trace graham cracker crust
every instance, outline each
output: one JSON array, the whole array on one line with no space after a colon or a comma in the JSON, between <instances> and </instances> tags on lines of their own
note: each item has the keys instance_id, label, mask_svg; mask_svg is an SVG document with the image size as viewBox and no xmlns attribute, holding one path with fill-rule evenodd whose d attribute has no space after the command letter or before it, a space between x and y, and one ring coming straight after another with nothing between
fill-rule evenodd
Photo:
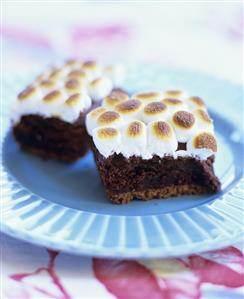
<instances>
[{"instance_id":1,"label":"graham cracker crust","mask_svg":"<svg viewBox=\"0 0 244 299\"><path fill-rule=\"evenodd\" d=\"M209 193L207 188L202 186L196 185L192 184L194 185L186 185L170 186L158 189L152 189L140 191L135 191L122 193L118 194L112 193L107 190L108 192L109 197L113 203L118 204L124 204L128 203L135 198L137 198L145 201L153 199L161 199L175 196L190 195L199 195Z\"/></svg>"}]
</instances>

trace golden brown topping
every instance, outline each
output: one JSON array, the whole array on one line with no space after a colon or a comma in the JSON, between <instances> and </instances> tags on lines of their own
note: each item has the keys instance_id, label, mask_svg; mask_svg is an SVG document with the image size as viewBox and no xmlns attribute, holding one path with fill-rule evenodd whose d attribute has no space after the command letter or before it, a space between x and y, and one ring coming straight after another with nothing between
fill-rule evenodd
<instances>
[{"instance_id":1,"label":"golden brown topping","mask_svg":"<svg viewBox=\"0 0 244 299\"><path fill-rule=\"evenodd\" d=\"M99 129L98 129L97 133L99 138L104 139L108 139L116 137L118 135L118 131L116 129L112 128L101 128Z\"/></svg>"},{"instance_id":2,"label":"golden brown topping","mask_svg":"<svg viewBox=\"0 0 244 299\"><path fill-rule=\"evenodd\" d=\"M55 68L53 68L53 69L49 75L49 79L52 80L57 80L59 77L61 73L61 69Z\"/></svg>"},{"instance_id":3,"label":"golden brown topping","mask_svg":"<svg viewBox=\"0 0 244 299\"><path fill-rule=\"evenodd\" d=\"M168 97L172 97L172 98L176 97L177 98L183 95L183 91L179 90L169 90L165 92L165 96Z\"/></svg>"},{"instance_id":4,"label":"golden brown topping","mask_svg":"<svg viewBox=\"0 0 244 299\"><path fill-rule=\"evenodd\" d=\"M151 100L155 100L160 97L160 93L156 92L146 92L144 93L139 93L133 96L134 99L136 99L144 101Z\"/></svg>"},{"instance_id":5,"label":"golden brown topping","mask_svg":"<svg viewBox=\"0 0 244 299\"><path fill-rule=\"evenodd\" d=\"M205 103L204 102L200 97L196 96L193 96L188 99L188 100L195 104L196 105L200 107L205 107Z\"/></svg>"},{"instance_id":6,"label":"golden brown topping","mask_svg":"<svg viewBox=\"0 0 244 299\"><path fill-rule=\"evenodd\" d=\"M173 119L173 123L181 127L186 129L190 128L194 125L195 121L195 118L193 114L185 111L179 111L175 113L174 112Z\"/></svg>"},{"instance_id":7,"label":"golden brown topping","mask_svg":"<svg viewBox=\"0 0 244 299\"><path fill-rule=\"evenodd\" d=\"M62 93L58 90L55 90L49 93L43 98L44 102L50 103L55 101L60 98L61 94Z\"/></svg>"},{"instance_id":8,"label":"golden brown topping","mask_svg":"<svg viewBox=\"0 0 244 299\"><path fill-rule=\"evenodd\" d=\"M127 129L127 135L133 137L140 135L142 130L142 123L138 121L134 121L130 123Z\"/></svg>"},{"instance_id":9,"label":"golden brown topping","mask_svg":"<svg viewBox=\"0 0 244 299\"><path fill-rule=\"evenodd\" d=\"M160 102L154 102L147 104L144 108L144 112L147 114L151 115L152 114L156 114L166 110L167 108L167 107L164 103Z\"/></svg>"},{"instance_id":10,"label":"golden brown topping","mask_svg":"<svg viewBox=\"0 0 244 299\"><path fill-rule=\"evenodd\" d=\"M78 59L68 59L65 63L66 66L73 66L78 64L81 63Z\"/></svg>"},{"instance_id":11,"label":"golden brown topping","mask_svg":"<svg viewBox=\"0 0 244 299\"><path fill-rule=\"evenodd\" d=\"M124 93L120 92L112 92L111 94L106 97L105 96L104 103L105 103L109 106L113 107L129 99L128 95Z\"/></svg>"},{"instance_id":12,"label":"golden brown topping","mask_svg":"<svg viewBox=\"0 0 244 299\"><path fill-rule=\"evenodd\" d=\"M40 86L44 88L51 88L55 86L55 82L49 79L47 80L43 80L40 82Z\"/></svg>"},{"instance_id":13,"label":"golden brown topping","mask_svg":"<svg viewBox=\"0 0 244 299\"><path fill-rule=\"evenodd\" d=\"M86 70L93 70L97 69L98 65L96 61L86 61L85 63L84 61L83 68Z\"/></svg>"},{"instance_id":14,"label":"golden brown topping","mask_svg":"<svg viewBox=\"0 0 244 299\"><path fill-rule=\"evenodd\" d=\"M198 109L194 111L194 115L201 120L207 123L211 124L213 121L205 110L199 109Z\"/></svg>"},{"instance_id":15,"label":"golden brown topping","mask_svg":"<svg viewBox=\"0 0 244 299\"><path fill-rule=\"evenodd\" d=\"M212 134L206 132L202 132L204 133L201 133L194 138L193 143L194 148L199 149L205 148L206 149L211 149L212 151L217 152L217 142L215 138Z\"/></svg>"},{"instance_id":16,"label":"golden brown topping","mask_svg":"<svg viewBox=\"0 0 244 299\"><path fill-rule=\"evenodd\" d=\"M171 137L172 133L172 130L168 123L161 121L156 121L158 122L154 122L152 126L153 132L155 135L156 136L160 138Z\"/></svg>"},{"instance_id":17,"label":"golden brown topping","mask_svg":"<svg viewBox=\"0 0 244 299\"><path fill-rule=\"evenodd\" d=\"M66 89L71 90L77 90L81 87L81 83L77 80L75 79L72 79L68 80L65 84Z\"/></svg>"},{"instance_id":18,"label":"golden brown topping","mask_svg":"<svg viewBox=\"0 0 244 299\"><path fill-rule=\"evenodd\" d=\"M65 102L68 106L73 107L79 102L80 98L80 94L78 93L72 95L65 101L67 102Z\"/></svg>"},{"instance_id":19,"label":"golden brown topping","mask_svg":"<svg viewBox=\"0 0 244 299\"><path fill-rule=\"evenodd\" d=\"M120 89L115 89L109 94L116 97L121 97L122 99L122 97L126 99L130 99L129 98L128 94L124 91Z\"/></svg>"},{"instance_id":20,"label":"golden brown topping","mask_svg":"<svg viewBox=\"0 0 244 299\"><path fill-rule=\"evenodd\" d=\"M108 111L103 113L98 117L98 124L101 125L112 123L114 121L120 118L120 117L119 113L112 111Z\"/></svg>"},{"instance_id":21,"label":"golden brown topping","mask_svg":"<svg viewBox=\"0 0 244 299\"><path fill-rule=\"evenodd\" d=\"M72 71L68 74L68 76L69 78L74 79L79 79L77 80L82 79L86 79L87 77L86 73L84 71L80 70L74 70Z\"/></svg>"},{"instance_id":22,"label":"golden brown topping","mask_svg":"<svg viewBox=\"0 0 244 299\"><path fill-rule=\"evenodd\" d=\"M178 105L184 103L180 100L175 98L165 98L163 101L163 103L167 104L165 105L173 106Z\"/></svg>"},{"instance_id":23,"label":"golden brown topping","mask_svg":"<svg viewBox=\"0 0 244 299\"><path fill-rule=\"evenodd\" d=\"M142 105L140 101L138 100L130 100L126 101L121 103L122 104L116 105L115 110L122 113L130 113L138 110L141 105Z\"/></svg>"},{"instance_id":24,"label":"golden brown topping","mask_svg":"<svg viewBox=\"0 0 244 299\"><path fill-rule=\"evenodd\" d=\"M21 101L25 100L31 97L36 92L36 88L32 86L30 86L26 87L20 94L19 92L18 99Z\"/></svg>"},{"instance_id":25,"label":"golden brown topping","mask_svg":"<svg viewBox=\"0 0 244 299\"><path fill-rule=\"evenodd\" d=\"M104 107L99 107L95 109L90 112L90 114L92 118L96 118L103 113L107 111L106 110Z\"/></svg>"}]
</instances>

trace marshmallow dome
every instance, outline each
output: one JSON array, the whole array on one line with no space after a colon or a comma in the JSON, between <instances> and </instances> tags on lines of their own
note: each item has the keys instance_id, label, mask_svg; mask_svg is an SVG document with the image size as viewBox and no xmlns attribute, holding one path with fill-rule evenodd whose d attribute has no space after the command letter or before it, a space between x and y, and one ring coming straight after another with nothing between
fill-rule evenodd
<instances>
[{"instance_id":1,"label":"marshmallow dome","mask_svg":"<svg viewBox=\"0 0 244 299\"><path fill-rule=\"evenodd\" d=\"M155 155L160 157L169 156L176 158L180 156L198 157L201 161L206 159L217 152L217 142L214 133L213 121L208 114L206 106L204 102L200 97L194 96L188 96L186 92L178 90L169 90L164 92L150 91L152 92L139 93L132 95L130 99L128 97L114 94L113 97L106 97L102 102L102 106L88 113L86 120L86 127L88 132L92 137L98 151L106 158L114 154L121 154L127 158L134 156L142 157L144 159L150 159ZM107 129L112 128L116 131L116 139L97 135L99 128ZM131 128L135 126L136 121L137 134L128 134Z\"/></svg>"}]
</instances>

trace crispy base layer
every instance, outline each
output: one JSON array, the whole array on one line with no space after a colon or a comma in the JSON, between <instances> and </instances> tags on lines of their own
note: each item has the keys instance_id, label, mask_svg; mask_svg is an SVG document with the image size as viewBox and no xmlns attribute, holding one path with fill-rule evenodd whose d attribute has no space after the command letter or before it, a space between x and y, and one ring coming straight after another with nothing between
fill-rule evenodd
<instances>
[{"instance_id":1,"label":"crispy base layer","mask_svg":"<svg viewBox=\"0 0 244 299\"><path fill-rule=\"evenodd\" d=\"M128 192L117 194L110 193L107 189L108 193L108 194L112 202L116 204L124 204L128 203L135 198L136 198L147 201L148 200L161 198L160 199L176 196L189 195L199 195L208 193L208 191L206 187L195 185L179 185L177 186L170 186L158 189L152 189L141 191Z\"/></svg>"}]
</instances>

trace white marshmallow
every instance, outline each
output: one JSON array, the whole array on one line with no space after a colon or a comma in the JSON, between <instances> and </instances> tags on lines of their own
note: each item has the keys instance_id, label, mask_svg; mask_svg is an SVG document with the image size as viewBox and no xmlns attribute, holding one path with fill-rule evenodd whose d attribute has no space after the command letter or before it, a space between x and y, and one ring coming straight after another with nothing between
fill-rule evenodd
<instances>
[{"instance_id":1,"label":"white marshmallow","mask_svg":"<svg viewBox=\"0 0 244 299\"><path fill-rule=\"evenodd\" d=\"M187 111L188 111L188 107L186 103L183 101L179 99L170 98L166 98L162 101L168 108L169 115L171 115L178 111L182 110Z\"/></svg>"},{"instance_id":2,"label":"white marshmallow","mask_svg":"<svg viewBox=\"0 0 244 299\"><path fill-rule=\"evenodd\" d=\"M145 105L152 102L160 101L162 98L162 93L158 92L154 92L150 91L148 92L146 92L133 94L131 98L134 99L139 100Z\"/></svg>"},{"instance_id":3,"label":"white marshmallow","mask_svg":"<svg viewBox=\"0 0 244 299\"><path fill-rule=\"evenodd\" d=\"M153 121L166 120L169 116L168 109L166 105L164 103L160 102L154 102L147 104L142 111L142 119L146 124Z\"/></svg>"},{"instance_id":4,"label":"white marshmallow","mask_svg":"<svg viewBox=\"0 0 244 299\"><path fill-rule=\"evenodd\" d=\"M132 121L123 126L121 130L121 144L119 148L118 149L118 153L122 153L126 158L128 158L134 155L137 156L143 156L146 150L147 140L147 130L146 126L143 122L139 121Z\"/></svg>"},{"instance_id":5,"label":"white marshmallow","mask_svg":"<svg viewBox=\"0 0 244 299\"><path fill-rule=\"evenodd\" d=\"M188 141L196 132L197 128L195 118L193 114L186 111L176 111L178 112L174 113L171 119L171 123L174 129L178 142L184 143Z\"/></svg>"},{"instance_id":6,"label":"white marshmallow","mask_svg":"<svg viewBox=\"0 0 244 299\"><path fill-rule=\"evenodd\" d=\"M206 107L204 102L201 98L196 96L192 96L192 97L187 98L186 102L188 106L190 111L192 111L196 109L201 109L206 110Z\"/></svg>"},{"instance_id":7,"label":"white marshmallow","mask_svg":"<svg viewBox=\"0 0 244 299\"><path fill-rule=\"evenodd\" d=\"M129 98L127 94L123 92L119 91L112 91L111 94L105 97L102 102L102 105L108 109L113 110L115 107L117 105L128 100L129 100Z\"/></svg>"},{"instance_id":8,"label":"white marshmallow","mask_svg":"<svg viewBox=\"0 0 244 299\"><path fill-rule=\"evenodd\" d=\"M207 112L207 111L201 109L197 109L192 112L196 120L197 129L200 131L205 131L212 132L213 134L214 130L213 121L209 116Z\"/></svg>"},{"instance_id":9,"label":"white marshmallow","mask_svg":"<svg viewBox=\"0 0 244 299\"><path fill-rule=\"evenodd\" d=\"M185 91L179 90L166 90L163 94L163 98L172 98L181 100L185 100L187 97L187 93Z\"/></svg>"},{"instance_id":10,"label":"white marshmallow","mask_svg":"<svg viewBox=\"0 0 244 299\"><path fill-rule=\"evenodd\" d=\"M106 111L99 115L96 121L96 126L99 127L107 127L120 128L124 123L124 122L120 114L114 111Z\"/></svg>"},{"instance_id":11,"label":"white marshmallow","mask_svg":"<svg viewBox=\"0 0 244 299\"><path fill-rule=\"evenodd\" d=\"M94 143L99 152L106 158L108 157L117 151L121 143L121 135L119 131L117 129L108 127L104 127L102 128L95 128L92 133Z\"/></svg>"},{"instance_id":12,"label":"white marshmallow","mask_svg":"<svg viewBox=\"0 0 244 299\"><path fill-rule=\"evenodd\" d=\"M41 90L37 87L29 86L23 91L18 95L18 99L16 101L13 105L11 111L11 118L14 123L16 123L20 120L22 115L35 114L39 114L40 112L40 108L42 104L41 102L42 96Z\"/></svg>"},{"instance_id":13,"label":"white marshmallow","mask_svg":"<svg viewBox=\"0 0 244 299\"><path fill-rule=\"evenodd\" d=\"M86 115L86 119L85 121L86 125L86 129L87 129L89 135L93 135L92 134L93 129L97 127L97 120L99 116L103 113L107 111L106 108L102 107L99 107L91 111Z\"/></svg>"},{"instance_id":14,"label":"white marshmallow","mask_svg":"<svg viewBox=\"0 0 244 299\"><path fill-rule=\"evenodd\" d=\"M176 150L177 150L178 144L174 131L170 124L166 122L160 121L154 121L150 123L149 123L147 128L148 130L148 141L147 145L148 153L151 155L157 155L161 157L165 155L173 155Z\"/></svg>"},{"instance_id":15,"label":"white marshmallow","mask_svg":"<svg viewBox=\"0 0 244 299\"><path fill-rule=\"evenodd\" d=\"M79 118L81 112L85 111L87 109L91 106L91 98L86 94L75 94L73 95L72 95L66 100L61 109L61 111L62 119L67 122L73 122Z\"/></svg>"},{"instance_id":16,"label":"white marshmallow","mask_svg":"<svg viewBox=\"0 0 244 299\"><path fill-rule=\"evenodd\" d=\"M102 65L95 61L88 61L83 64L82 69L87 75L89 79L89 81L93 81L98 78L102 76L102 72L103 70Z\"/></svg>"},{"instance_id":17,"label":"white marshmallow","mask_svg":"<svg viewBox=\"0 0 244 299\"><path fill-rule=\"evenodd\" d=\"M129 101L125 101L120 104L116 105L114 109L116 111L122 116L124 120L128 121L135 120L139 120L141 116L142 103L138 100L127 100Z\"/></svg>"},{"instance_id":18,"label":"white marshmallow","mask_svg":"<svg viewBox=\"0 0 244 299\"><path fill-rule=\"evenodd\" d=\"M198 156L201 160L205 160L206 159L217 151L218 146L217 141L215 137L212 133L204 131L200 131L202 132L199 132L195 135L188 141L186 146L188 154L190 154L194 156Z\"/></svg>"},{"instance_id":19,"label":"white marshmallow","mask_svg":"<svg viewBox=\"0 0 244 299\"><path fill-rule=\"evenodd\" d=\"M123 84L125 77L125 69L123 65L118 63L119 64L114 64L110 66L108 66L104 68L104 75L108 77L112 82L115 87L121 86Z\"/></svg>"},{"instance_id":20,"label":"white marshmallow","mask_svg":"<svg viewBox=\"0 0 244 299\"><path fill-rule=\"evenodd\" d=\"M99 101L111 93L113 86L112 82L109 78L105 77L101 77L92 81L89 85L89 93L93 101L95 102Z\"/></svg>"}]
</instances>

